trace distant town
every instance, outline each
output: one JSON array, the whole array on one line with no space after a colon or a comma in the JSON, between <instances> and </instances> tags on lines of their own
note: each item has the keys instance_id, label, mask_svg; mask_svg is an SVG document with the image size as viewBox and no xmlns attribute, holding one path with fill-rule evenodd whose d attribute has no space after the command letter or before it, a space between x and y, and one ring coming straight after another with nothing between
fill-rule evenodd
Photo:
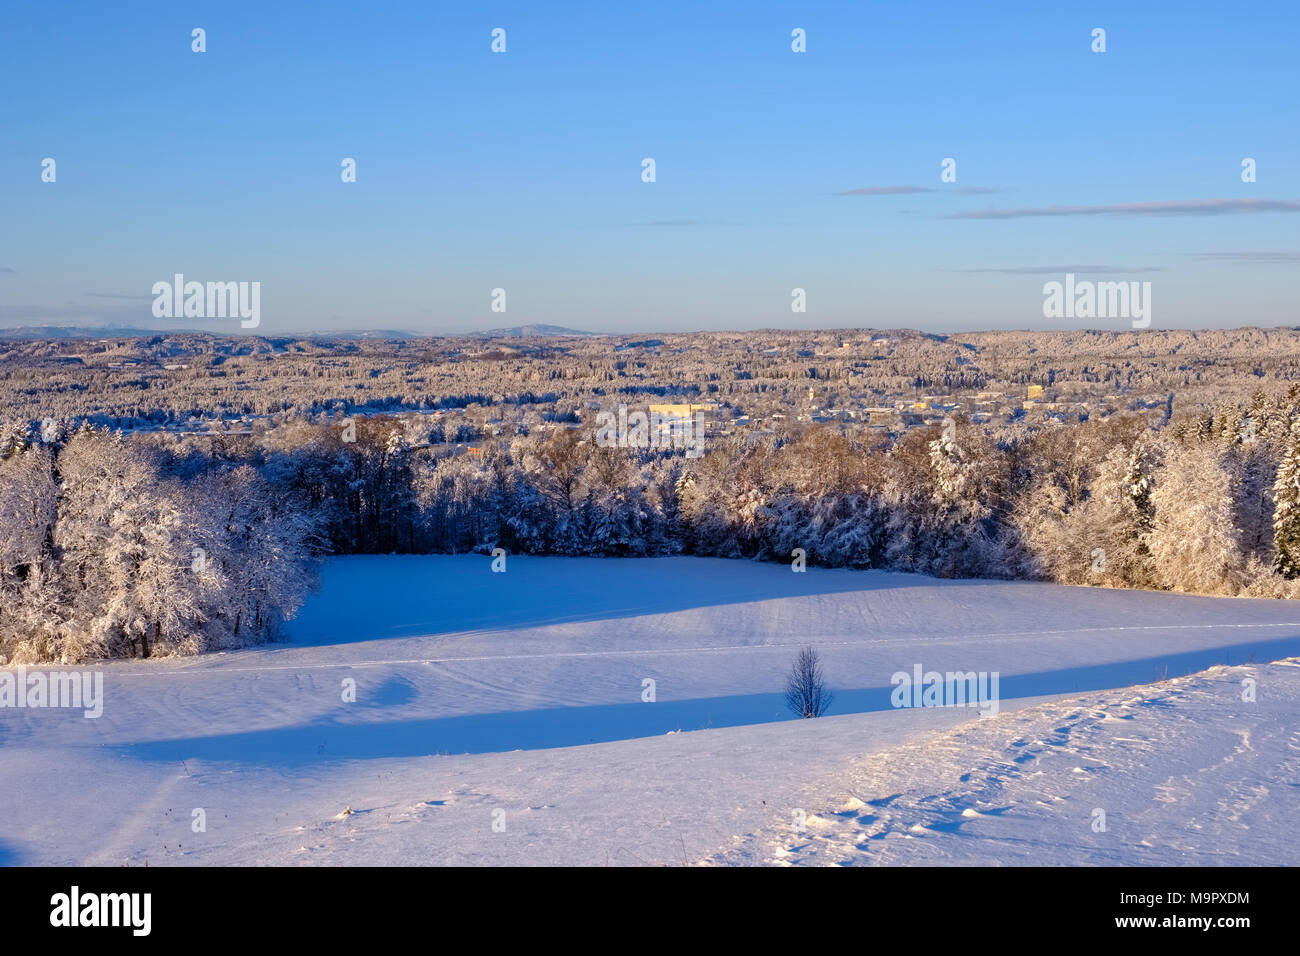
<instances>
[{"instance_id":1,"label":"distant town","mask_svg":"<svg viewBox=\"0 0 1300 956\"><path fill-rule=\"evenodd\" d=\"M780 434L805 424L831 424L848 436L876 433L886 439L954 417L990 429L1104 420L1112 416L1142 416L1154 424L1228 400L1246 401L1258 388L1300 376L1300 333L1289 328L1215 331L993 332L944 336L905 330L709 332L648 337L565 334L407 338L221 336L187 333L92 338L4 339L0 332L0 380L7 416L35 424L53 418L62 429L86 423L134 432L247 436L286 421L329 422L341 416L390 415L403 421L409 443L441 455L475 451L483 441L562 428L586 429L598 413L623 403L683 416L703 410L709 437Z\"/></svg>"}]
</instances>

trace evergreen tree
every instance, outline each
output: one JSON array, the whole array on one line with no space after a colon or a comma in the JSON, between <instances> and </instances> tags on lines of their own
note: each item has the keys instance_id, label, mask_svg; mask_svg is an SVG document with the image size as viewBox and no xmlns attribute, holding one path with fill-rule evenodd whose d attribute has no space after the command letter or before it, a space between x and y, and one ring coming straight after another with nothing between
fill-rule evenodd
<instances>
[{"instance_id":1,"label":"evergreen tree","mask_svg":"<svg viewBox=\"0 0 1300 956\"><path fill-rule=\"evenodd\" d=\"M1274 486L1275 507L1273 525L1274 543L1276 552L1275 565L1282 574L1289 578L1300 577L1300 419L1294 419L1291 425L1289 439L1285 449Z\"/></svg>"},{"instance_id":2,"label":"evergreen tree","mask_svg":"<svg viewBox=\"0 0 1300 956\"><path fill-rule=\"evenodd\" d=\"M1135 443L1130 451L1126 472L1123 481L1123 491L1131 508L1131 533L1139 538L1150 531L1153 517L1152 484L1148 471L1149 467L1146 454L1140 443Z\"/></svg>"}]
</instances>

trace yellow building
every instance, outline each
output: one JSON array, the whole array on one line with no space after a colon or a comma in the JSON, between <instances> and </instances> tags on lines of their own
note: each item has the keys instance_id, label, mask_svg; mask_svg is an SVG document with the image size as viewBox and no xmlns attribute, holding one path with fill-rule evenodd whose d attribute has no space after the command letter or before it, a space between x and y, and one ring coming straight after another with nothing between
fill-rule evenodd
<instances>
[{"instance_id":1,"label":"yellow building","mask_svg":"<svg viewBox=\"0 0 1300 956\"><path fill-rule=\"evenodd\" d=\"M707 404L648 404L651 427L656 429L660 435L688 434L692 424L693 416L697 413L716 410L718 406L715 402Z\"/></svg>"},{"instance_id":2,"label":"yellow building","mask_svg":"<svg viewBox=\"0 0 1300 956\"><path fill-rule=\"evenodd\" d=\"M1043 396L1043 387L1040 385L1029 385L1027 391L1026 397L1029 399L1035 399Z\"/></svg>"},{"instance_id":3,"label":"yellow building","mask_svg":"<svg viewBox=\"0 0 1300 956\"><path fill-rule=\"evenodd\" d=\"M690 417L696 412L710 411L716 408L716 404L649 404L648 409L650 414L665 417Z\"/></svg>"}]
</instances>

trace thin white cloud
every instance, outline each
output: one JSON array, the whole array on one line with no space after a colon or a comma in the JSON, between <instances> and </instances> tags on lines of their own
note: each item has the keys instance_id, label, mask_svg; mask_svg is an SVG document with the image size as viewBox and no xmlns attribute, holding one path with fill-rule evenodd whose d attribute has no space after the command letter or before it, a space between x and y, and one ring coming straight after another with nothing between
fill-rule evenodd
<instances>
[{"instance_id":1,"label":"thin white cloud","mask_svg":"<svg viewBox=\"0 0 1300 956\"><path fill-rule=\"evenodd\" d=\"M967 186L930 187L907 185L891 185L887 186L865 187L838 192L831 194L837 196L874 196L948 192L963 195L981 195L1002 192L1003 190L993 187Z\"/></svg>"},{"instance_id":2,"label":"thin white cloud","mask_svg":"<svg viewBox=\"0 0 1300 956\"><path fill-rule=\"evenodd\" d=\"M1272 212L1300 212L1300 200L1272 199L1194 199L1192 200L1146 202L1072 206L1055 206L975 210L952 213L946 218L963 219L1003 219L1037 217L1094 216L1156 216L1221 215Z\"/></svg>"},{"instance_id":3,"label":"thin white cloud","mask_svg":"<svg viewBox=\"0 0 1300 956\"><path fill-rule=\"evenodd\" d=\"M1197 258L1248 263L1287 263L1300 262L1300 252L1292 251L1236 251L1228 252L1191 253L1185 255Z\"/></svg>"},{"instance_id":4,"label":"thin white cloud","mask_svg":"<svg viewBox=\"0 0 1300 956\"><path fill-rule=\"evenodd\" d=\"M934 188L917 186L899 185L889 186L867 187L832 193L837 196L864 196L897 195L933 192Z\"/></svg>"},{"instance_id":5,"label":"thin white cloud","mask_svg":"<svg viewBox=\"0 0 1300 956\"><path fill-rule=\"evenodd\" d=\"M994 267L959 270L965 273L991 273L1017 275L1061 274L1067 273L1082 274L1137 274L1164 271L1161 267L1126 267L1091 264L1073 264L1069 265L1053 265L1010 267L1002 268Z\"/></svg>"}]
</instances>

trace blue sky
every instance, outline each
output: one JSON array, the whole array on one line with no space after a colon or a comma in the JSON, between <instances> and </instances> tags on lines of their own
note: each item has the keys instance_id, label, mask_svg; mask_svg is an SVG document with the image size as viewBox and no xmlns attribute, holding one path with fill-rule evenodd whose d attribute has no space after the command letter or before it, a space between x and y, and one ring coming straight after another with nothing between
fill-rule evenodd
<instances>
[{"instance_id":1,"label":"blue sky","mask_svg":"<svg viewBox=\"0 0 1300 956\"><path fill-rule=\"evenodd\" d=\"M0 13L0 222L0 325L116 323L236 330L233 321L154 320L151 286L179 272L194 280L262 282L262 334L380 327L441 333L535 322L614 332L757 328L912 327L936 331L1063 326L1042 316L1042 284L1073 268L1094 278L1151 281L1153 328L1300 324L1295 281L1300 270L1300 4L1046 3L852 3L424 3L7 4ZM357 183L340 181L342 158L356 158ZM506 289L508 312L490 312L492 289ZM207 30L207 53L191 52L192 28ZM806 289L807 312L791 313L791 289ZM1242 158L1257 160L1257 182L1241 182ZM940 182L940 162L956 159L957 182ZM491 30L506 29L506 53L491 53ZM641 182L642 158L655 158L657 182ZM807 53L791 52L793 28L806 30ZM43 158L56 159L57 182L41 182ZM1106 53L1091 52L1095 27L1106 29Z\"/></svg>"}]
</instances>

